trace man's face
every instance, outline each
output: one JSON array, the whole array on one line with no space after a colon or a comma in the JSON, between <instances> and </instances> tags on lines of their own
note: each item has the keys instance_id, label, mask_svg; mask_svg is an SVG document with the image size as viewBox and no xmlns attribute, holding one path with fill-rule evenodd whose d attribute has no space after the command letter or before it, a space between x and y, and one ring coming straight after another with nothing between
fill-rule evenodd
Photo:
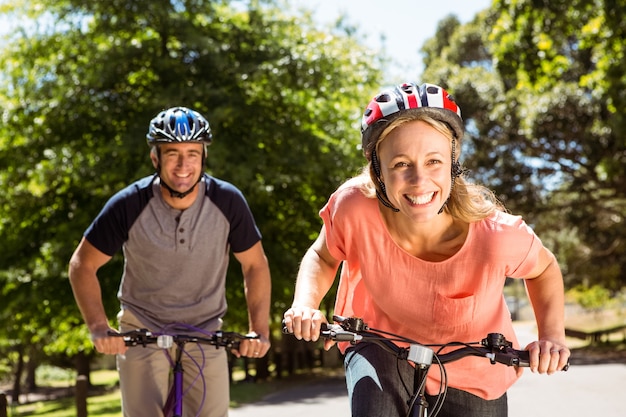
<instances>
[{"instance_id":1,"label":"man's face","mask_svg":"<svg viewBox=\"0 0 626 417\"><path fill-rule=\"evenodd\" d=\"M169 187L178 192L183 193L195 186L203 171L203 156L204 144L196 142L188 142L184 143L168 143L159 145L159 156L151 152L151 159L156 169L160 164L160 170L159 175L162 181L166 183Z\"/></svg>"}]
</instances>

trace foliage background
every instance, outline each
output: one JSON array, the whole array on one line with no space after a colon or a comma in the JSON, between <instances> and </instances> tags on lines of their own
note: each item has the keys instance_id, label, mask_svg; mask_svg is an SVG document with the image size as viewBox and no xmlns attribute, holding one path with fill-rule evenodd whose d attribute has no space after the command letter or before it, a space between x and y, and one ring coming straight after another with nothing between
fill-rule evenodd
<instances>
[{"instance_id":1,"label":"foliage background","mask_svg":"<svg viewBox=\"0 0 626 417\"><path fill-rule=\"evenodd\" d=\"M265 238L264 245L273 271L274 312L277 316L289 300L297 262L321 226L316 212L347 173L356 172L360 161L356 111L372 93L381 74L349 28L338 26L324 32L315 27L309 15L291 16L273 2L252 2L246 7L228 2L168 1L123 1L64 1L3 2L1 12L27 22L3 41L0 59L2 68L0 146L0 183L5 191L0 198L0 279L2 283L1 336L13 353L34 358L25 348L68 354L93 352L67 282L67 262L83 232L109 196L133 180L152 173L145 137L149 120L163 108L183 104L204 113L210 121L215 139L208 156L207 171L236 185L245 193ZM118 306L116 295L122 260L118 255L99 275L109 317L114 319ZM229 277L230 328L247 330L240 272L233 270Z\"/></svg>"},{"instance_id":2,"label":"foliage background","mask_svg":"<svg viewBox=\"0 0 626 417\"><path fill-rule=\"evenodd\" d=\"M93 354L67 281L67 262L83 232L109 196L132 180L152 173L144 138L149 120L163 108L182 104L204 113L210 121L215 140L209 151L207 171L238 186L247 197L262 232L273 275L273 316L275 328L291 299L298 262L321 226L317 213L335 187L358 170L363 161L358 147L360 110L385 81L384 57L372 53L362 44L359 29L340 22L331 27L318 28L308 13L291 10L286 1L113 0L105 2L79 0L0 1L0 13L19 28L5 36L0 46L0 256L0 370L17 372L25 357L30 371L46 359L64 363L75 355ZM513 213L522 214L559 258L568 289L600 285L612 294L625 286L626 140L626 29L624 0L494 0L490 7L464 26L452 15L441 21L436 34L421 48L426 70L414 78L439 84L453 93L462 105L467 131L463 159L474 180L490 185ZM230 263L228 327L245 330L246 314L240 275L235 263ZM118 256L99 273L109 316L114 319L118 306L115 296L122 262ZM333 293L324 302L330 312Z\"/></svg>"}]
</instances>

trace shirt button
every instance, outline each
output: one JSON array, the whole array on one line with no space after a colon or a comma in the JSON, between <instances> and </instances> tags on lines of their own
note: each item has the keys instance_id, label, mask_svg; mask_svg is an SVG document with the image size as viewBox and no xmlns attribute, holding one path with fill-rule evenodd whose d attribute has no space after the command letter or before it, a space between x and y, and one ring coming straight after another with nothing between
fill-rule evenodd
<instances>
[{"instance_id":1,"label":"shirt button","mask_svg":"<svg viewBox=\"0 0 626 417\"><path fill-rule=\"evenodd\" d=\"M182 244L186 243L185 242L185 239L181 239L179 242Z\"/></svg>"},{"instance_id":2,"label":"shirt button","mask_svg":"<svg viewBox=\"0 0 626 417\"><path fill-rule=\"evenodd\" d=\"M186 230L184 228L180 228L179 231L181 233L182 233Z\"/></svg>"}]
</instances>

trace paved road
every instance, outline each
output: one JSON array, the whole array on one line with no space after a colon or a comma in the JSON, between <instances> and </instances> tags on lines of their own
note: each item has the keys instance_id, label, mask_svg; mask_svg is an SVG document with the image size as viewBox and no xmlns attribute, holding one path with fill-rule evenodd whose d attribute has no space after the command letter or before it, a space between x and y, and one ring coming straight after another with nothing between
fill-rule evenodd
<instances>
[{"instance_id":1,"label":"paved road","mask_svg":"<svg viewBox=\"0 0 626 417\"><path fill-rule=\"evenodd\" d=\"M345 383L343 377L339 377L320 381L296 388L270 395L260 402L247 405L230 411L230 417L321 417L350 416L350 411Z\"/></svg>"},{"instance_id":2,"label":"paved road","mask_svg":"<svg viewBox=\"0 0 626 417\"><path fill-rule=\"evenodd\" d=\"M590 416L621 417L625 415L623 399L626 376L626 364L603 364L601 365L584 365L572 366L569 371L550 376L533 374L527 369L522 377L509 391L509 417L586 417ZM342 378L332 378L271 395L259 402L231 410L230 417L330 417L350 415L345 385ZM533 326L528 324L519 324L516 329L521 345L533 340Z\"/></svg>"},{"instance_id":3,"label":"paved road","mask_svg":"<svg viewBox=\"0 0 626 417\"><path fill-rule=\"evenodd\" d=\"M550 376L534 374L527 370L514 386L509 389L509 417L547 416L554 417L586 417L591 416L614 417L623 417L626 413L623 403L624 387L626 380L626 364L602 364L600 365L574 365L566 372L560 372ZM516 323L516 332L522 346L535 339L535 331L533 323Z\"/></svg>"},{"instance_id":4,"label":"paved road","mask_svg":"<svg viewBox=\"0 0 626 417\"><path fill-rule=\"evenodd\" d=\"M587 417L591 416L614 417L623 417L626 413L624 406L624 384L626 380L626 364L606 364L604 365L588 365L572 366L568 372L554 375L547 377L526 372L522 378L509 390L509 417L543 416L550 417Z\"/></svg>"}]
</instances>

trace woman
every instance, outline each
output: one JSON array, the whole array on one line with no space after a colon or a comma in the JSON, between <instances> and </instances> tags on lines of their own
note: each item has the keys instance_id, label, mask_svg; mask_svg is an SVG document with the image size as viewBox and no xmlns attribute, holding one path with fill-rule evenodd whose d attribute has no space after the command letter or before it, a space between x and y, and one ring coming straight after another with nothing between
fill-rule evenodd
<instances>
[{"instance_id":1,"label":"woman","mask_svg":"<svg viewBox=\"0 0 626 417\"><path fill-rule=\"evenodd\" d=\"M525 280L538 325L538 340L528 345L532 372L552 374L566 365L570 354L565 344L563 281L556 259L520 217L507 214L489 189L466 182L458 158L464 131L459 107L445 90L435 85L404 84L378 94L369 104L362 119L362 144L368 163L362 174L341 185L320 212L324 224L319 236L303 258L298 275L293 305L284 315L286 328L299 338L313 341L317 340L321 323L326 321L318 306L332 285L337 269L342 266L334 314L361 317L371 327L390 331L426 344L479 340L489 333L498 332L518 345L502 291L507 276ZM405 416L413 371L406 362L399 363L393 355L374 344L361 343L354 346L339 346L345 354L346 378L353 416ZM440 416L507 416L506 391L522 373L518 369L493 365L481 358L468 358L446 365L449 390ZM430 371L426 392L432 396L438 394L440 375Z\"/></svg>"}]
</instances>

